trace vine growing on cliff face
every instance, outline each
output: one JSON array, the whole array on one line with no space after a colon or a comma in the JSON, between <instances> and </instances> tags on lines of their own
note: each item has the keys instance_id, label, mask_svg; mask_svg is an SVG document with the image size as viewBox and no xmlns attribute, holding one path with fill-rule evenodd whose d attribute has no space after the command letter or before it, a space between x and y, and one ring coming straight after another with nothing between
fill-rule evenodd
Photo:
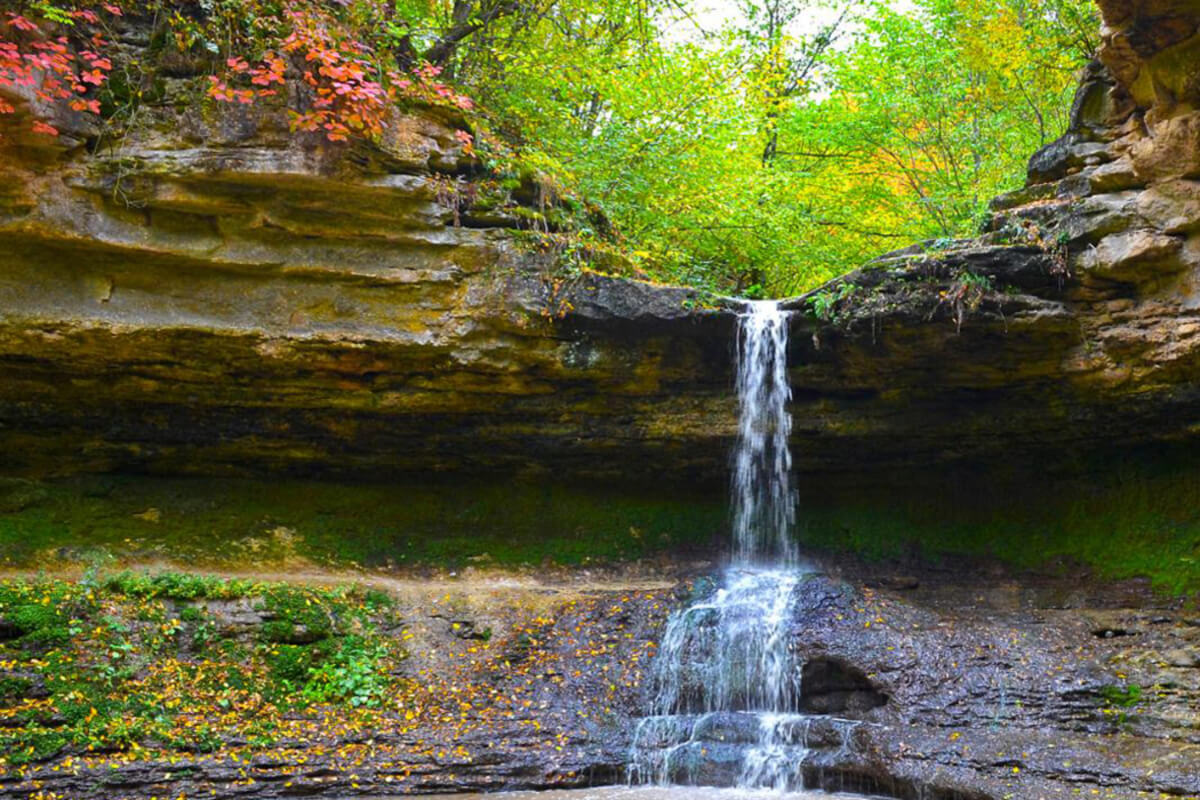
<instances>
[{"instance_id":1,"label":"vine growing on cliff face","mask_svg":"<svg viewBox=\"0 0 1200 800\"><path fill-rule=\"evenodd\" d=\"M985 299L993 290L991 280L985 275L976 274L963 267L956 275L948 288L938 292L938 301L929 314L930 320L942 306L949 307L957 333L961 333L962 326L968 315L979 309Z\"/></svg>"},{"instance_id":2,"label":"vine growing on cliff face","mask_svg":"<svg viewBox=\"0 0 1200 800\"><path fill-rule=\"evenodd\" d=\"M115 58L104 20L127 12L147 17L158 41L169 41L177 52L201 64L220 54L219 67L208 79L207 95L217 102L247 104L285 94L293 131L321 133L332 142L346 141L353 136L379 138L395 105L410 102L470 111L473 102L440 78L442 66L399 58L392 45L398 26L389 22L397 12L394 5L368 0L349 0L332 4L310 0L289 0L272 10L253 0L217 6L206 3L192 9L156 0L126 0L125 9L109 1L90 6L31 0L0 17L0 114L15 114L18 101L36 101L34 131L55 136L59 131L46 120L60 104L99 117L102 107L99 91L113 70ZM383 23L387 36L374 29ZM142 87L126 87L136 94Z\"/></svg>"},{"instance_id":3,"label":"vine growing on cliff face","mask_svg":"<svg viewBox=\"0 0 1200 800\"><path fill-rule=\"evenodd\" d=\"M0 21L0 115L15 114L17 98L49 105L64 103L73 111L100 116L100 103L96 96L98 89L105 84L113 67L112 61L103 53L109 44L101 29L102 15L122 16L120 6L106 2L97 6L66 9L47 3L35 4L28 15L8 10ZM56 137L60 131L47 121L35 118L31 123L33 132Z\"/></svg>"},{"instance_id":4,"label":"vine growing on cliff face","mask_svg":"<svg viewBox=\"0 0 1200 800\"><path fill-rule=\"evenodd\" d=\"M375 139L382 135L388 115L398 102L413 101L468 110L473 106L470 99L438 79L442 68L424 62L407 74L383 64L373 48L359 40L351 29L324 6L296 0L285 5L283 32L272 48L252 65L241 54L228 57L225 74L210 76L209 97L222 102L247 104L276 95L291 73L299 75L298 108L288 109L293 131L323 133L328 140L339 143L357 135Z\"/></svg>"}]
</instances>

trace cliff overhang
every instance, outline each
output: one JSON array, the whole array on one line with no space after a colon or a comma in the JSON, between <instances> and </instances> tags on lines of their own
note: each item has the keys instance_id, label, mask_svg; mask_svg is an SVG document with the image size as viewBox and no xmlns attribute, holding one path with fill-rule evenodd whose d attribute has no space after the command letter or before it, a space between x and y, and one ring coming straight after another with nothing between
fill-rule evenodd
<instances>
[{"instance_id":1,"label":"cliff overhang","mask_svg":"<svg viewBox=\"0 0 1200 800\"><path fill-rule=\"evenodd\" d=\"M578 270L521 243L504 212L465 213L444 199L446 180L471 180L474 168L446 115L419 110L398 116L378 147L329 148L289 134L280 120L245 109L168 108L116 146L88 146L90 131L70 129L54 147L11 137L0 170L0 437L10 472L42 475L122 469L211 474L476 472L641 480L720 481L735 428L732 378L736 301ZM797 468L823 472L1067 456L1133 444L1191 440L1200 422L1200 320L1195 286L1200 270L1200 118L1195 60L1199 14L1186 2L1101 3L1106 23L1101 59L1085 74L1067 134L1031 159L1028 186L996 201L988 233L977 241L923 245L886 256L793 302L792 374Z\"/></svg>"}]
</instances>

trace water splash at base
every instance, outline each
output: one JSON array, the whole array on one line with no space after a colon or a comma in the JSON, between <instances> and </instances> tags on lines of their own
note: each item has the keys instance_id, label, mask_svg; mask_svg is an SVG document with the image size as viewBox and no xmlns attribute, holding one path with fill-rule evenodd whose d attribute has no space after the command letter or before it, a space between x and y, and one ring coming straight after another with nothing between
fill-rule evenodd
<instances>
[{"instance_id":1,"label":"water splash at base","mask_svg":"<svg viewBox=\"0 0 1200 800\"><path fill-rule=\"evenodd\" d=\"M792 647L797 589L811 572L800 564L793 538L795 499L791 484L790 417L787 406L791 396L787 373L788 315L774 301L751 302L740 319L737 382L739 405L739 434L733 457L732 484L734 559L718 590L673 614L667 624L654 668L652 714L641 720L635 732L628 766L630 783L725 785L783 791L803 788L814 724L823 726L822 745L834 740L847 747L857 722L800 714L802 666Z\"/></svg>"}]
</instances>

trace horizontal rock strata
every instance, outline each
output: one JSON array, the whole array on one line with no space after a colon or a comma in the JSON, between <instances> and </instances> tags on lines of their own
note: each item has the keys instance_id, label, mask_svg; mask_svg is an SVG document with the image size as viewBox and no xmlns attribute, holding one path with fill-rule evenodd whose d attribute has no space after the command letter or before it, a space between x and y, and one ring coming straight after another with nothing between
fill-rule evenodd
<instances>
[{"instance_id":1,"label":"horizontal rock strata","mask_svg":"<svg viewBox=\"0 0 1200 800\"><path fill-rule=\"evenodd\" d=\"M206 474L473 472L714 483L723 480L735 427L732 391L733 303L687 291L569 270L512 232L533 209L493 200L454 135L455 121L429 111L398 116L379 146L337 149L293 136L269 112L154 109L147 125L112 143L56 119L65 133L55 148L12 133L0 165L0 434L9 472L42 475L117 468ZM1141 443L1190 439L1200 421L1200 323L1195 296L1200 254L1200 122L1193 54L1198 14L1187 3L1105 3L1104 50L1079 91L1070 132L1031 159L1029 186L997 201L989 234L977 241L900 250L793 303L794 446L800 470L825 471L982 461L1045 461Z\"/></svg>"}]
</instances>

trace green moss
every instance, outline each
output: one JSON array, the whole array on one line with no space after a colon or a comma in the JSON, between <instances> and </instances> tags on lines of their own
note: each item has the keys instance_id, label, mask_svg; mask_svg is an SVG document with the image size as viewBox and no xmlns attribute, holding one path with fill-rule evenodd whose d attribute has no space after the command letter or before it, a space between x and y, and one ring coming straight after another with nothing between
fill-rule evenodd
<instances>
[{"instance_id":1,"label":"green moss","mask_svg":"<svg viewBox=\"0 0 1200 800\"><path fill-rule=\"evenodd\" d=\"M8 757L13 766L50 759L65 747L69 741L67 737L60 733L45 731L21 732L11 742L12 750Z\"/></svg>"},{"instance_id":2,"label":"green moss","mask_svg":"<svg viewBox=\"0 0 1200 800\"><path fill-rule=\"evenodd\" d=\"M290 693L304 684L308 677L309 671L315 665L317 653L313 648L300 645L279 644L265 650L265 659L269 669L269 673L277 693Z\"/></svg>"},{"instance_id":3,"label":"green moss","mask_svg":"<svg viewBox=\"0 0 1200 800\"><path fill-rule=\"evenodd\" d=\"M1097 469L1075 477L1055 478L1051 476L983 470L829 487L802 500L801 533L803 542L812 549L855 552L872 559L918 559L932 562L946 555L992 557L1026 569L1075 569L1082 565L1109 580L1147 576L1156 590L1173 596L1200 592L1200 475L1186 458L1156 454L1148 458L1129 456L1117 469Z\"/></svg>"},{"instance_id":4,"label":"green moss","mask_svg":"<svg viewBox=\"0 0 1200 800\"><path fill-rule=\"evenodd\" d=\"M219 748L228 736L195 721L234 714L239 725L280 709L325 704L346 707L374 706L396 686L394 663L404 655L379 631L399 626L394 605L386 594L353 586L319 588L262 582L236 592L294 634L322 635L315 641L281 643L227 629L215 636L214 623L193 606L184 606L178 619L168 613L169 595L230 599L229 583L205 576L165 573L158 575L123 573L109 577L90 573L78 583L52 579L0 579L0 620L22 635L0 643L0 662L21 662L23 674L0 675L0 717L12 717L20 726L0 729L0 769L49 758L63 749L99 751L127 749L135 745L202 753ZM33 709L20 707L35 685L47 705ZM189 647L188 631L208 632L203 647ZM36 659L26 657L34 637L40 637ZM270 712L262 712L262 697L275 704ZM257 735L265 741L269 718Z\"/></svg>"},{"instance_id":5,"label":"green moss","mask_svg":"<svg viewBox=\"0 0 1200 800\"><path fill-rule=\"evenodd\" d=\"M8 676L0 677L0 701L9 702L25 697L32 690L33 682L25 678Z\"/></svg>"},{"instance_id":6,"label":"green moss","mask_svg":"<svg viewBox=\"0 0 1200 800\"><path fill-rule=\"evenodd\" d=\"M58 583L49 583L40 592L31 592L26 588L8 584L0 584L0 617L17 632L16 645L26 651L31 650L41 651L61 645L70 639L73 627L77 625L76 617L85 613L92 605L78 588Z\"/></svg>"},{"instance_id":7,"label":"green moss","mask_svg":"<svg viewBox=\"0 0 1200 800\"><path fill-rule=\"evenodd\" d=\"M97 550L124 560L167 559L211 568L288 568L300 559L331 567L577 565L669 556L719 553L728 540L725 492L583 487L546 482L429 481L387 485L353 485L323 482L210 480L111 476L74 479L32 486L38 502L0 514L0 564L25 568L74 561L98 564ZM1123 458L1119 470L1102 463L1075 465L1076 477L1061 478L989 465L948 474L914 472L901 476L801 475L800 529L805 545L812 549L849 550L875 558L937 558L949 554L997 557L1022 567L1083 563L1105 578L1149 576L1162 593L1200 592L1200 473L1186 454L1156 452ZM106 590L129 598L185 601L230 599L262 594L252 582L201 578L194 575L121 573L106 579ZM307 625L281 597L274 640L289 642ZM71 615L26 626L52 645ZM385 609L387 595L369 595L346 603ZM333 620L349 616L344 607L332 610Z\"/></svg>"},{"instance_id":8,"label":"green moss","mask_svg":"<svg viewBox=\"0 0 1200 800\"><path fill-rule=\"evenodd\" d=\"M453 567L474 563L505 565L556 563L569 565L635 559L670 550L708 548L724 539L725 510L721 494L664 497L653 491L608 490L527 483L429 482L389 485L351 485L297 481L252 481L123 477L91 477L42 484L45 498L36 505L0 515L0 565L26 567L73 558L82 561L98 547L122 559L168 558L208 567L282 564L301 557L323 565L431 565ZM187 600L213 596L216 587L158 578L148 584L129 579L121 591L138 596ZM222 584L220 591L234 594L247 588Z\"/></svg>"},{"instance_id":9,"label":"green moss","mask_svg":"<svg viewBox=\"0 0 1200 800\"><path fill-rule=\"evenodd\" d=\"M47 499L48 495L46 489L38 484L25 480L0 478L0 514L17 512L38 504Z\"/></svg>"}]
</instances>

